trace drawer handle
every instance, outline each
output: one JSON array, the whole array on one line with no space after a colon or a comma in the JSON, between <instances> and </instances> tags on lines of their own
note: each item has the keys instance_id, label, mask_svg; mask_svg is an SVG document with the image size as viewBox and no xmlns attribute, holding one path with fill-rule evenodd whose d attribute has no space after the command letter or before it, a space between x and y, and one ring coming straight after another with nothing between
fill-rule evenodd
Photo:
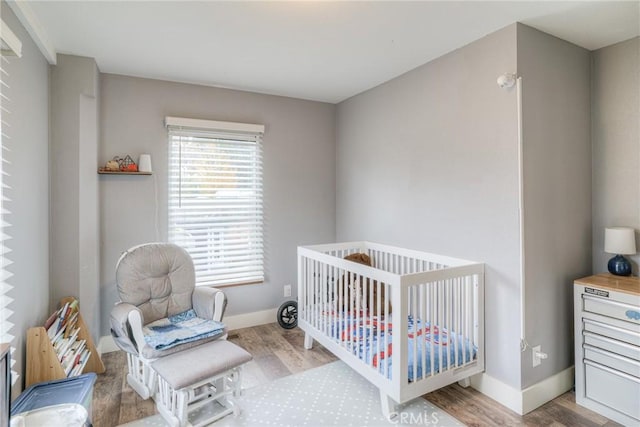
<instances>
[{"instance_id":1,"label":"drawer handle","mask_svg":"<svg viewBox=\"0 0 640 427\"><path fill-rule=\"evenodd\" d=\"M632 351L637 351L640 357L640 347L631 344L607 337L592 333L593 332L585 331L582 334L586 337L591 337L596 340L602 341L606 343L612 344L619 347L625 348Z\"/></svg>"},{"instance_id":2,"label":"drawer handle","mask_svg":"<svg viewBox=\"0 0 640 427\"><path fill-rule=\"evenodd\" d=\"M590 300L594 302L607 304L625 308L628 309L634 309L633 305L623 303L599 297L597 297L589 295L585 295L583 294L582 296L584 300Z\"/></svg>"},{"instance_id":3,"label":"drawer handle","mask_svg":"<svg viewBox=\"0 0 640 427\"><path fill-rule=\"evenodd\" d=\"M638 384L640 384L640 379L636 377L627 374L605 366L590 361L585 359L584 362L585 365L589 365L612 374L626 379Z\"/></svg>"},{"instance_id":4,"label":"drawer handle","mask_svg":"<svg viewBox=\"0 0 640 427\"><path fill-rule=\"evenodd\" d=\"M583 346L585 350L589 350L594 352L605 356L611 358L616 359L622 362L640 367L640 362L628 358L596 347L594 347L588 344L584 344Z\"/></svg>"},{"instance_id":5,"label":"drawer handle","mask_svg":"<svg viewBox=\"0 0 640 427\"><path fill-rule=\"evenodd\" d=\"M598 327L622 333L627 335L631 335L640 336L640 335L637 331L633 331L628 329L622 328L597 321L592 320L587 318L583 318L583 322L586 324L590 324Z\"/></svg>"}]
</instances>

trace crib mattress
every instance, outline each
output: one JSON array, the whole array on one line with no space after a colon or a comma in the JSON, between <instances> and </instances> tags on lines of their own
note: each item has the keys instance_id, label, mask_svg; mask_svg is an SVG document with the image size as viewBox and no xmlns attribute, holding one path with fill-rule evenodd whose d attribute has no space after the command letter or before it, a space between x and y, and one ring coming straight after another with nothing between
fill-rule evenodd
<instances>
[{"instance_id":1,"label":"crib mattress","mask_svg":"<svg viewBox=\"0 0 640 427\"><path fill-rule=\"evenodd\" d=\"M477 356L477 347L462 335L437 326L433 326L428 322L408 316L408 379L411 383L415 378L419 379L445 370L450 366L459 367L475 360ZM392 322L385 323L384 318L376 316L371 317L355 316L349 313L335 314L324 314L331 326L331 338L339 344L346 345L347 349L368 364L372 364L383 375L390 379L392 378L392 365L393 361L392 346L394 332ZM385 346L387 350L385 355Z\"/></svg>"}]
</instances>

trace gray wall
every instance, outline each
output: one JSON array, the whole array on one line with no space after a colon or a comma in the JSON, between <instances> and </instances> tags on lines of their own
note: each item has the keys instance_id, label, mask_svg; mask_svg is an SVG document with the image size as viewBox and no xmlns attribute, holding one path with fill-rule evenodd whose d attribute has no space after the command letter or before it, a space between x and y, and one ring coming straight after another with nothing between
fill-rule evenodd
<instances>
[{"instance_id":1,"label":"gray wall","mask_svg":"<svg viewBox=\"0 0 640 427\"><path fill-rule=\"evenodd\" d=\"M591 177L590 108L590 53L584 49L524 25L518 24L517 44L518 52L518 74L523 81L524 222L525 226L526 338L531 346L541 345L548 358L539 366L533 369L531 351L522 352L522 388L526 388L573 365L573 298L573 280L591 274Z\"/></svg>"},{"instance_id":2,"label":"gray wall","mask_svg":"<svg viewBox=\"0 0 640 427\"><path fill-rule=\"evenodd\" d=\"M518 389L520 384L519 319L519 269L517 119L515 94L500 89L495 82L500 74L516 71L516 25L512 25L338 105L337 121L337 241L364 239L479 261L486 263L486 372L491 376Z\"/></svg>"},{"instance_id":3,"label":"gray wall","mask_svg":"<svg viewBox=\"0 0 640 427\"><path fill-rule=\"evenodd\" d=\"M99 271L97 156L99 74L95 60L91 58L65 55L58 55L57 64L51 67L51 172L50 177L51 199L51 302L54 307L63 296L79 297L81 313L95 340L99 336L100 308L98 287Z\"/></svg>"},{"instance_id":4,"label":"gray wall","mask_svg":"<svg viewBox=\"0 0 640 427\"><path fill-rule=\"evenodd\" d=\"M3 153L8 162L3 166L9 175L3 179L11 188L5 191L10 200L6 206L12 213L5 218L12 226L7 231L12 238L6 245L13 251L7 257L14 262L8 268L14 275L7 282L15 288L9 294L14 300L11 307L14 313L10 319L14 325L12 331L15 338L16 352L14 356L17 362L15 368L23 376L14 390L14 395L21 390L24 379L26 329L43 323L49 312L49 192L48 184L49 164L48 130L49 114L48 64L4 0L0 5L2 18L22 42L22 58L11 57L7 65L3 65L10 77L3 76L8 82L9 87L6 92L11 100L9 108L12 113L6 119L10 126L6 131L11 138L3 141L9 149Z\"/></svg>"},{"instance_id":5,"label":"gray wall","mask_svg":"<svg viewBox=\"0 0 640 427\"><path fill-rule=\"evenodd\" d=\"M100 326L99 263L99 211L98 178L96 171L98 146L98 100L99 96L97 92L94 96L80 95L79 100L79 148L78 152L79 192L79 222L77 226L78 230L78 264L79 286L77 294L81 303L81 311L96 343L99 336ZM91 71L95 76L96 92L99 88L98 83L99 72L96 66Z\"/></svg>"},{"instance_id":6,"label":"gray wall","mask_svg":"<svg viewBox=\"0 0 640 427\"><path fill-rule=\"evenodd\" d=\"M262 124L266 126L264 141L265 265L266 281L262 284L225 288L229 302L226 315L248 313L276 307L283 301L283 285L296 283L296 245L331 241L335 238L335 105L238 91L106 74L101 77L101 127L99 157L101 165L116 155L130 154L136 161L140 153L151 153L154 172L153 176L100 176L101 227L100 236L102 244L101 275L102 335L108 334L108 314L117 299L115 284L115 264L121 253L135 244L166 239L167 211L167 135L163 123L165 116L172 116Z\"/></svg>"},{"instance_id":7,"label":"gray wall","mask_svg":"<svg viewBox=\"0 0 640 427\"><path fill-rule=\"evenodd\" d=\"M628 226L636 229L636 247L640 251L640 57L640 37L597 50L592 55L592 134L593 158L593 272L607 272L607 261L613 256L604 252L604 228L614 226ZM639 275L640 254L631 257L634 275Z\"/></svg>"}]
</instances>

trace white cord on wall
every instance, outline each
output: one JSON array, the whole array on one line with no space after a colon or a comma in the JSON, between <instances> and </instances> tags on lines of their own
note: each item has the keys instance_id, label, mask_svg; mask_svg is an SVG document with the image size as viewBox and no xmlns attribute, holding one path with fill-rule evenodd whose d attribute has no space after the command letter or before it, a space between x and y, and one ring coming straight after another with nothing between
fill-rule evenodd
<instances>
[{"instance_id":1,"label":"white cord on wall","mask_svg":"<svg viewBox=\"0 0 640 427\"><path fill-rule=\"evenodd\" d=\"M517 151L518 161L518 176L519 194L518 209L520 250L519 257L520 270L519 275L521 285L520 302L521 323L520 328L520 348L523 353L529 346L526 340L526 288L525 265L524 222L524 172L523 149L523 122L522 99L522 78L512 74L507 73L498 77L497 83L501 88L509 90L516 85L517 109L517 127L518 147Z\"/></svg>"},{"instance_id":2,"label":"white cord on wall","mask_svg":"<svg viewBox=\"0 0 640 427\"><path fill-rule=\"evenodd\" d=\"M154 189L154 214L155 236L155 241L159 242L161 241L160 237L159 226L159 220L158 197L158 190L157 179L156 174L153 175Z\"/></svg>"},{"instance_id":3,"label":"white cord on wall","mask_svg":"<svg viewBox=\"0 0 640 427\"><path fill-rule=\"evenodd\" d=\"M518 152L519 190L519 210L520 264L520 280L521 284L520 303L521 322L520 339L520 348L523 353L529 345L526 340L526 292L525 261L525 244L524 239L525 235L524 224L524 175L523 146L523 130L522 91L522 78L518 77L516 81L517 111Z\"/></svg>"}]
</instances>

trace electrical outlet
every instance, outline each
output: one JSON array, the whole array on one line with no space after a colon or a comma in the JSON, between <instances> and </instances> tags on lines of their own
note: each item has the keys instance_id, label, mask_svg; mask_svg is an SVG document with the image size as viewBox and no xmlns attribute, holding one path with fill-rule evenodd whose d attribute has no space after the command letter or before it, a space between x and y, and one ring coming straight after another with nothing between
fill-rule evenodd
<instances>
[{"instance_id":1,"label":"electrical outlet","mask_svg":"<svg viewBox=\"0 0 640 427\"><path fill-rule=\"evenodd\" d=\"M547 354L542 352L541 349L541 345L539 345L532 348L532 366L535 367L540 365L542 360L548 358Z\"/></svg>"},{"instance_id":2,"label":"electrical outlet","mask_svg":"<svg viewBox=\"0 0 640 427\"><path fill-rule=\"evenodd\" d=\"M533 367L535 367L541 364L541 360L538 356L541 350L541 346L539 345L532 348L532 357Z\"/></svg>"},{"instance_id":3,"label":"electrical outlet","mask_svg":"<svg viewBox=\"0 0 640 427\"><path fill-rule=\"evenodd\" d=\"M290 283L289 285L284 285L284 297L291 297L292 291Z\"/></svg>"}]
</instances>

